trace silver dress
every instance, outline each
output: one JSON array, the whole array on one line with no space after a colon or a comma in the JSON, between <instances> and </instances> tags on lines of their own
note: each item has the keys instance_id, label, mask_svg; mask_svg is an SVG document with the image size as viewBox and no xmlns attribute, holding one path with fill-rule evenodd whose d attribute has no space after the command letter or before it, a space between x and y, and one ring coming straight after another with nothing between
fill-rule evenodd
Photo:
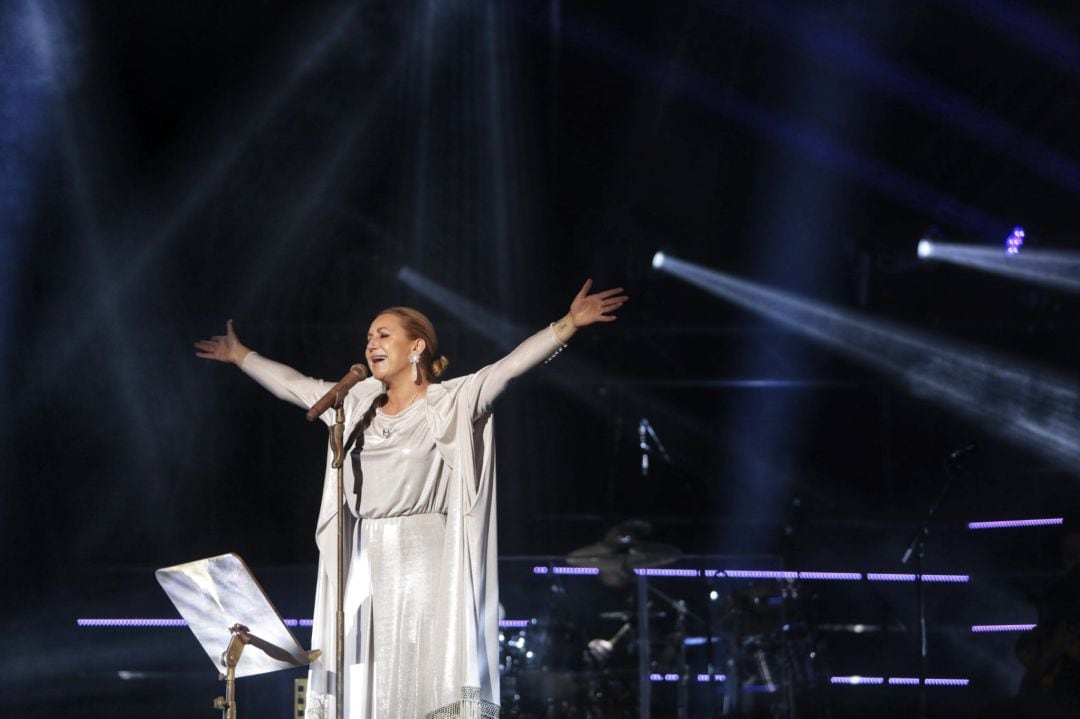
<instances>
[{"instance_id":1,"label":"silver dress","mask_svg":"<svg viewBox=\"0 0 1080 719\"><path fill-rule=\"evenodd\" d=\"M478 719L498 716L497 569L494 451L492 404L512 378L558 353L562 346L548 327L526 340L503 359L473 374L429 386L427 395L394 417L378 412L365 433L364 447L346 465L347 506L357 507L354 479L362 480L359 502L359 529L353 532L346 589L345 714L349 719ZM336 472L327 468L316 538L320 556L311 647L324 651L309 673L306 717L320 719L334 715L334 568L336 564ZM241 368L275 395L307 408L333 386L251 353ZM357 385L346 399L346 429L350 432L382 390L381 383L371 378ZM332 411L322 417L330 425Z\"/></svg>"},{"instance_id":2,"label":"silver dress","mask_svg":"<svg viewBox=\"0 0 1080 719\"><path fill-rule=\"evenodd\" d=\"M345 604L352 611L359 610L357 661L350 668L350 717L421 717L426 711L422 704L425 647L429 648L437 601L433 588L437 586L445 531L450 467L441 459L426 413L426 399L421 398L395 417L378 410L366 432L363 449L352 453L354 477L363 477L359 511L361 521ZM366 690L356 691L362 683Z\"/></svg>"}]
</instances>

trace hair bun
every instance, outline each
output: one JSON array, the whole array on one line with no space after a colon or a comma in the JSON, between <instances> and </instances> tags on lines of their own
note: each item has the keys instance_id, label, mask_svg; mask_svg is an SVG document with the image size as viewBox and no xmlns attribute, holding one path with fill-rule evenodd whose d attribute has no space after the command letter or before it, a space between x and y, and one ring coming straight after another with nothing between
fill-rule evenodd
<instances>
[{"instance_id":1,"label":"hair bun","mask_svg":"<svg viewBox=\"0 0 1080 719\"><path fill-rule=\"evenodd\" d=\"M440 356L432 362L432 373L437 378L442 376L449 364L449 360L444 356Z\"/></svg>"}]
</instances>

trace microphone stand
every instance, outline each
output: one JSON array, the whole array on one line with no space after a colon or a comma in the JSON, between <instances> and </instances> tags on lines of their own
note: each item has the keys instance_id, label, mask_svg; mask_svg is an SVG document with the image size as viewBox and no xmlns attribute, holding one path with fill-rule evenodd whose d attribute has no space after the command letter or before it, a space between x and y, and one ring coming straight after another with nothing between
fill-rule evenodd
<instances>
[{"instance_id":1,"label":"microphone stand","mask_svg":"<svg viewBox=\"0 0 1080 719\"><path fill-rule=\"evenodd\" d=\"M335 422L330 429L330 443L333 457L331 467L337 470L337 561L335 681L335 709L336 719L344 719L344 605L345 583L346 529L344 512L345 502L344 477L344 431L345 419L343 406L345 398L353 386L368 376L367 368L359 364L354 364L346 375L315 403L305 415L309 422L314 421L332 406L335 411Z\"/></svg>"},{"instance_id":2,"label":"microphone stand","mask_svg":"<svg viewBox=\"0 0 1080 719\"><path fill-rule=\"evenodd\" d=\"M929 526L938 508L950 491L955 481L960 474L958 460L974 448L970 447L951 453L944 462L946 479L938 494L930 506L926 515L912 536L901 558L901 564L907 564L913 555L916 557L915 567L916 571L915 577L917 612L919 631L919 659L920 671L918 719L926 719L926 679L928 668L928 636L926 612L925 589L923 576L926 551L926 538L929 533Z\"/></svg>"},{"instance_id":3,"label":"microphone stand","mask_svg":"<svg viewBox=\"0 0 1080 719\"><path fill-rule=\"evenodd\" d=\"M335 661L335 709L336 719L344 719L344 653L345 631L344 609L346 541L344 471L344 433L345 421L343 403L348 390L337 393L334 404L335 422L330 431L330 442L333 455L332 466L337 472L337 563Z\"/></svg>"}]
</instances>

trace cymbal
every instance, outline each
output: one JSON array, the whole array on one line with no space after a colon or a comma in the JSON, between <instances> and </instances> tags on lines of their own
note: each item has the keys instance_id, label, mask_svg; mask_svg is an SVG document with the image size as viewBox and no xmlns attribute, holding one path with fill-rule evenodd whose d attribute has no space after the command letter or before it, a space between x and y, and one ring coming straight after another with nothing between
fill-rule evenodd
<instances>
[{"instance_id":1,"label":"cymbal","mask_svg":"<svg viewBox=\"0 0 1080 719\"><path fill-rule=\"evenodd\" d=\"M812 627L819 632L860 634L902 631L902 627L884 626L880 624L844 623L818 623Z\"/></svg>"},{"instance_id":2,"label":"cymbal","mask_svg":"<svg viewBox=\"0 0 1080 719\"><path fill-rule=\"evenodd\" d=\"M637 612L623 611L609 611L603 612L598 615L601 619L616 620L625 622L633 620L636 620L638 616ZM651 611L648 618L666 618L667 613L660 611Z\"/></svg>"},{"instance_id":3,"label":"cymbal","mask_svg":"<svg viewBox=\"0 0 1080 719\"><path fill-rule=\"evenodd\" d=\"M681 557L682 551L672 545L625 537L626 541L616 544L603 542L587 545L571 551L566 558L567 563L577 566L597 567L602 571L614 571L661 566L675 562Z\"/></svg>"}]
</instances>

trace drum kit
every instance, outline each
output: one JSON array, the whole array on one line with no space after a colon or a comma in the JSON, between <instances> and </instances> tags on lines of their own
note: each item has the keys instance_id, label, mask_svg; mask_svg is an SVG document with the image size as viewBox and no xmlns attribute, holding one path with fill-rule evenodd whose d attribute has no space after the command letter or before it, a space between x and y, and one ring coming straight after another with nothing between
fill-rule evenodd
<instances>
[{"instance_id":1,"label":"drum kit","mask_svg":"<svg viewBox=\"0 0 1080 719\"><path fill-rule=\"evenodd\" d=\"M785 718L828 716L815 629L809 619L810 603L796 580L752 581L723 595L714 579L678 583L694 592L686 598L673 597L636 570L671 565L684 556L677 547L646 539L650 525L634 519L611 528L599 542L571 551L565 561L572 566L596 568L605 592L623 597L623 608L601 606L585 611L575 606L561 582L552 577L545 609L524 626L500 631L502 715L519 719L598 719L662 717L683 718L725 716Z\"/></svg>"}]
</instances>

